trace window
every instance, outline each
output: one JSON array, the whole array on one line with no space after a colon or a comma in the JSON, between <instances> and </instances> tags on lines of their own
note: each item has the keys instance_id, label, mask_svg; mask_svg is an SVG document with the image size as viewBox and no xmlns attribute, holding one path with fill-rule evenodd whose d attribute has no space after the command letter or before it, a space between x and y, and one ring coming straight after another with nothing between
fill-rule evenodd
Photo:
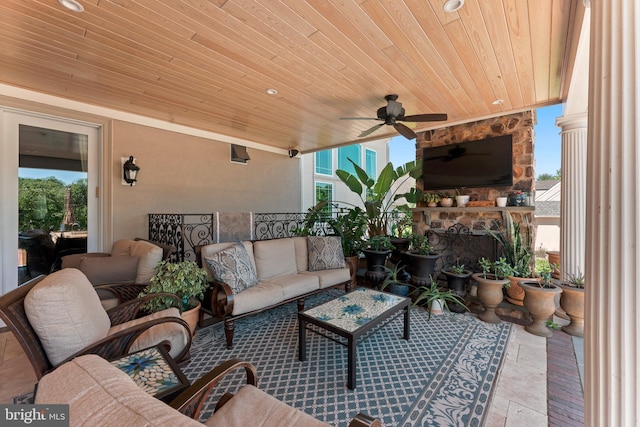
<instances>
[{"instance_id":1,"label":"window","mask_svg":"<svg viewBox=\"0 0 640 427\"><path fill-rule=\"evenodd\" d=\"M315 153L315 173L323 175L333 175L332 156L332 150L325 150L321 151Z\"/></svg>"},{"instance_id":2,"label":"window","mask_svg":"<svg viewBox=\"0 0 640 427\"><path fill-rule=\"evenodd\" d=\"M355 175L355 169L352 163L347 159L350 159L354 162L359 166L361 166L361 146L356 144L356 145L347 146L338 148L338 169L341 169Z\"/></svg>"},{"instance_id":3,"label":"window","mask_svg":"<svg viewBox=\"0 0 640 427\"><path fill-rule=\"evenodd\" d=\"M320 212L320 217L326 219L331 217L331 211L332 207L331 204L333 201L333 184L329 183L319 182L315 182L315 205L323 201L327 201L328 203Z\"/></svg>"},{"instance_id":4,"label":"window","mask_svg":"<svg viewBox=\"0 0 640 427\"><path fill-rule=\"evenodd\" d=\"M365 149L365 170L369 176L375 179L377 176L377 152L373 150L369 149Z\"/></svg>"}]
</instances>

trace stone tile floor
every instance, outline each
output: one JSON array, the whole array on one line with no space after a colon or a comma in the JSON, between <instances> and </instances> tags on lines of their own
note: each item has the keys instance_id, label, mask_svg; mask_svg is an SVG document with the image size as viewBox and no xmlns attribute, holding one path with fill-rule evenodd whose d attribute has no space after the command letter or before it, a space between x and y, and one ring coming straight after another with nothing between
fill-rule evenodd
<instances>
[{"instance_id":1,"label":"stone tile floor","mask_svg":"<svg viewBox=\"0 0 640 427\"><path fill-rule=\"evenodd\" d=\"M486 427L509 427L576 426L583 425L583 399L581 377L578 371L581 365L582 339L574 339L558 330L554 332L554 338L547 339L527 333L522 325L514 325L514 329L485 423ZM13 403L12 398L33 390L36 379L29 361L16 340L10 332L1 332L0 337L0 403L6 404ZM558 323L567 322L557 318Z\"/></svg>"}]
</instances>

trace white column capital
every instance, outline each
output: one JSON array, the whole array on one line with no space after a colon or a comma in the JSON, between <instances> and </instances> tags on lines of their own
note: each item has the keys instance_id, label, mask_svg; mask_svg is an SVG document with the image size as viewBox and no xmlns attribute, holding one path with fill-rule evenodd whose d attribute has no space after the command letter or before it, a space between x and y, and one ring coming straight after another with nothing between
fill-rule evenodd
<instances>
[{"instance_id":1,"label":"white column capital","mask_svg":"<svg viewBox=\"0 0 640 427\"><path fill-rule=\"evenodd\" d=\"M558 117L556 120L556 126L561 128L562 132L569 131L584 129L586 132L588 121L588 115L585 111L585 113L576 114L565 116Z\"/></svg>"}]
</instances>

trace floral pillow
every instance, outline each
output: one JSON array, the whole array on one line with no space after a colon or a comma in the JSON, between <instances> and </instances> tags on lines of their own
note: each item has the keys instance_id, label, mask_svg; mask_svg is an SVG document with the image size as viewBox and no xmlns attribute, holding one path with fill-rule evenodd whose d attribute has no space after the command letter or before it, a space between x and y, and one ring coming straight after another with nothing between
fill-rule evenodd
<instances>
[{"instance_id":1,"label":"floral pillow","mask_svg":"<svg viewBox=\"0 0 640 427\"><path fill-rule=\"evenodd\" d=\"M307 239L309 271L315 271L344 268L345 266L344 258L340 236L308 236Z\"/></svg>"},{"instance_id":2,"label":"floral pillow","mask_svg":"<svg viewBox=\"0 0 640 427\"><path fill-rule=\"evenodd\" d=\"M255 286L258 282L257 274L247 251L242 243L239 242L221 251L214 254L210 257L206 257L205 261L211 270L215 279L226 284L230 287L233 294L237 294L248 288Z\"/></svg>"}]
</instances>

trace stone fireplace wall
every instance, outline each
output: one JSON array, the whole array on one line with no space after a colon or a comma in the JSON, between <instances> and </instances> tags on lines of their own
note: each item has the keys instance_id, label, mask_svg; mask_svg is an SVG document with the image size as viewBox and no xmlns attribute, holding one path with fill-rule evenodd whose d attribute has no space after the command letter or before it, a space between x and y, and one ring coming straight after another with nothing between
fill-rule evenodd
<instances>
[{"instance_id":1,"label":"stone fireplace wall","mask_svg":"<svg viewBox=\"0 0 640 427\"><path fill-rule=\"evenodd\" d=\"M534 141L534 131L535 111L528 111L419 133L416 140L416 158L422 158L423 148L453 144L511 134L513 141L513 186L481 188L467 188L459 189L461 193L469 195L471 201L494 201L497 197L520 191L532 194L535 190ZM515 222L520 223L523 231L527 226L531 233L532 245L535 240L534 206L500 208L495 206L479 207L471 207L429 208L422 202L414 211L414 232L436 236L436 240L443 239L454 230L456 235L461 230L477 237L487 235L486 228L500 232L504 230L505 215L510 215ZM443 265L451 263L446 257L455 259L455 249L453 254L444 253ZM416 186L426 192L431 191L423 186L422 180L417 180ZM456 188L438 191L455 195ZM486 245L491 244L492 239L482 238ZM472 255L468 261L472 266L476 261Z\"/></svg>"}]
</instances>

